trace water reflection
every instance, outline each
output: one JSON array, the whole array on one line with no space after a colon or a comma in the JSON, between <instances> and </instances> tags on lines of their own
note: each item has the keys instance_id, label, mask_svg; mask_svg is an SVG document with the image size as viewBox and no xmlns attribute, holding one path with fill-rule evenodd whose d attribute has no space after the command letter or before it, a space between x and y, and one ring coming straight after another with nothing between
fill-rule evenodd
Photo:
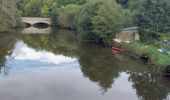
<instances>
[{"instance_id":1,"label":"water reflection","mask_svg":"<svg viewBox=\"0 0 170 100\"><path fill-rule=\"evenodd\" d=\"M9 66L7 66L6 61L7 60L6 56L10 56L12 53L12 51L14 47L16 40L16 34L8 34L4 33L6 34L0 34L0 73L2 73L6 75L7 75L9 70Z\"/></svg>"},{"instance_id":2,"label":"water reflection","mask_svg":"<svg viewBox=\"0 0 170 100\"><path fill-rule=\"evenodd\" d=\"M84 44L77 42L74 32L63 30L53 30L53 33L49 34L22 34L16 37L15 35L11 37L7 36L1 36L0 43L0 59L1 69L7 76L4 78L1 74L0 79L0 96L2 100L55 100L56 98L60 100L113 100L113 98L117 100L161 100L168 99L168 95L170 92L169 80L160 78L153 74L149 67L144 64L139 60L125 55L114 53L108 48L101 48L103 47L88 44ZM7 71L2 70L3 69Z\"/></svg>"},{"instance_id":3,"label":"water reflection","mask_svg":"<svg viewBox=\"0 0 170 100\"><path fill-rule=\"evenodd\" d=\"M168 93L170 92L167 86L163 85L159 82L157 77L155 77L148 73L141 73L143 74L135 73L131 73L131 74L129 78L129 79L132 83L133 88L135 88L137 92L138 97L143 100L153 100L154 97L154 100L163 100L167 99Z\"/></svg>"},{"instance_id":4,"label":"water reflection","mask_svg":"<svg viewBox=\"0 0 170 100\"><path fill-rule=\"evenodd\" d=\"M27 28L25 28L22 32L22 34L47 34L51 33L51 27L43 28L29 27Z\"/></svg>"},{"instance_id":5,"label":"water reflection","mask_svg":"<svg viewBox=\"0 0 170 100\"><path fill-rule=\"evenodd\" d=\"M60 55L56 55L50 52L44 51L37 51L33 49L28 47L27 45L22 42L24 41L18 41L16 44L15 49L14 49L12 54L11 57L15 60L27 62L25 61L35 61L51 64L57 64L55 65L59 64L72 62L76 61L76 58L64 57L66 56Z\"/></svg>"},{"instance_id":6,"label":"water reflection","mask_svg":"<svg viewBox=\"0 0 170 100\"><path fill-rule=\"evenodd\" d=\"M83 45L81 48L82 50L79 55L79 62L81 66L81 69L85 77L87 77L92 81L96 82L100 86L103 93L106 92L107 92L108 89L112 88L112 84L114 84L114 81L118 78L120 73L123 72L132 73L130 72L135 72L139 73L144 72L148 72L147 66L142 63L138 60L136 60L127 56L115 53L112 53L110 49L102 48L101 48L98 46L90 45L92 46L87 45ZM89 49L90 48L92 49Z\"/></svg>"}]
</instances>

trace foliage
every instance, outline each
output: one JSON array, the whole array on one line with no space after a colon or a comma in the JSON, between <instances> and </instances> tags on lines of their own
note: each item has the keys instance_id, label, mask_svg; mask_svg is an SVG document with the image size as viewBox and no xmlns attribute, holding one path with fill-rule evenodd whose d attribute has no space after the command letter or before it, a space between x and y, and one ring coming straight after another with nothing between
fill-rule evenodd
<instances>
[{"instance_id":1,"label":"foliage","mask_svg":"<svg viewBox=\"0 0 170 100\"><path fill-rule=\"evenodd\" d=\"M55 9L54 7L51 13L51 16L52 22L54 26L59 26L59 18L60 12L59 8L55 7Z\"/></svg>"},{"instance_id":2,"label":"foliage","mask_svg":"<svg viewBox=\"0 0 170 100\"><path fill-rule=\"evenodd\" d=\"M20 13L16 7L15 8L16 0L1 0L0 3L0 32L8 30L8 28L10 28L14 27L19 26L20 22Z\"/></svg>"},{"instance_id":3,"label":"foliage","mask_svg":"<svg viewBox=\"0 0 170 100\"><path fill-rule=\"evenodd\" d=\"M85 0L57 0L57 2L61 5L76 4L83 4L87 1Z\"/></svg>"},{"instance_id":4,"label":"foliage","mask_svg":"<svg viewBox=\"0 0 170 100\"><path fill-rule=\"evenodd\" d=\"M129 0L127 4L128 8L129 9L134 10L138 9L140 5L142 2L142 0Z\"/></svg>"},{"instance_id":5,"label":"foliage","mask_svg":"<svg viewBox=\"0 0 170 100\"><path fill-rule=\"evenodd\" d=\"M17 1L16 6L22 13L23 15L24 13L24 9L25 5L31 0L17 0L18 2Z\"/></svg>"},{"instance_id":6,"label":"foliage","mask_svg":"<svg viewBox=\"0 0 170 100\"><path fill-rule=\"evenodd\" d=\"M116 2L109 0L105 0L102 5L100 5L98 10L96 12L97 15L92 18L90 19L92 19L93 27L93 32L98 36L104 39L107 39L104 41L108 42L106 41L111 41L113 37L114 33L118 32L119 31L120 31L124 21L123 10L120 6L116 4Z\"/></svg>"},{"instance_id":7,"label":"foliage","mask_svg":"<svg viewBox=\"0 0 170 100\"><path fill-rule=\"evenodd\" d=\"M105 43L111 41L115 33L121 30L122 27L128 26L132 24L132 16L131 11L127 9L123 9L116 1L112 0L77 0L37 0L27 0L27 2L25 2L24 13L25 16L44 17L51 17L53 22L54 26L58 26L64 28L71 29L75 29L78 31L80 39L93 40L101 41Z\"/></svg>"},{"instance_id":8,"label":"foliage","mask_svg":"<svg viewBox=\"0 0 170 100\"><path fill-rule=\"evenodd\" d=\"M75 20L76 20L75 17L76 15L79 11L81 7L78 5L74 4L70 4L70 5L65 6L61 8L61 12L60 15L59 20L61 27L69 28L72 29L76 29Z\"/></svg>"},{"instance_id":9,"label":"foliage","mask_svg":"<svg viewBox=\"0 0 170 100\"><path fill-rule=\"evenodd\" d=\"M101 2L96 0L94 1L89 1L83 6L81 10L77 16L77 29L79 32L81 31L85 31L87 33L82 35L82 36L85 35L87 36L90 35L91 30L92 32L92 26L93 28L92 24L93 25L91 17L92 18L98 13L96 12L99 7L99 6L101 3ZM81 32L81 33L85 33L83 32Z\"/></svg>"},{"instance_id":10,"label":"foliage","mask_svg":"<svg viewBox=\"0 0 170 100\"><path fill-rule=\"evenodd\" d=\"M129 0L116 0L118 3L125 7L125 5L126 7Z\"/></svg>"},{"instance_id":11,"label":"foliage","mask_svg":"<svg viewBox=\"0 0 170 100\"><path fill-rule=\"evenodd\" d=\"M49 17L50 16L49 13L49 9L47 5L44 5L41 9L41 16L44 17Z\"/></svg>"},{"instance_id":12,"label":"foliage","mask_svg":"<svg viewBox=\"0 0 170 100\"><path fill-rule=\"evenodd\" d=\"M24 10L25 11L24 16L38 17L41 15L41 10L40 12L41 8L42 10L43 4L42 0L31 0L25 5Z\"/></svg>"},{"instance_id":13,"label":"foliage","mask_svg":"<svg viewBox=\"0 0 170 100\"><path fill-rule=\"evenodd\" d=\"M76 19L77 19L77 30L79 31L80 35L83 39L92 39L101 41L101 40L106 43L109 42L114 35L114 33L120 31L122 24L123 26L124 18L124 11L122 7L118 5L115 1L109 0L95 0L91 1L89 0L82 8Z\"/></svg>"},{"instance_id":14,"label":"foliage","mask_svg":"<svg viewBox=\"0 0 170 100\"><path fill-rule=\"evenodd\" d=\"M160 69L165 67L169 65L170 63L170 55L165 54L158 51L158 48L157 48L153 46L149 46L147 47L143 44L139 42L133 42L129 44L125 43L121 43L120 46L125 49L132 54L134 54L138 56L144 56L144 55L149 57L152 61L152 63L158 67Z\"/></svg>"},{"instance_id":15,"label":"foliage","mask_svg":"<svg viewBox=\"0 0 170 100\"><path fill-rule=\"evenodd\" d=\"M169 17L170 11L170 4L169 0L144 0L142 4L138 9L135 17L136 20L135 21L138 25L142 27L142 29L143 29L156 32L162 32L166 33L166 32L170 31L170 26L169 28L170 22L170 15Z\"/></svg>"}]
</instances>

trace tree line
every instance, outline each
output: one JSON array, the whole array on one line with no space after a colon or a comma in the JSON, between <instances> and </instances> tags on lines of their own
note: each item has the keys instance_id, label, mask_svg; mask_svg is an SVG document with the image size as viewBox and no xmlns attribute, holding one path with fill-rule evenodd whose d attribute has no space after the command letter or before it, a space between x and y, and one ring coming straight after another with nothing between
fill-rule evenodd
<instances>
[{"instance_id":1,"label":"tree line","mask_svg":"<svg viewBox=\"0 0 170 100\"><path fill-rule=\"evenodd\" d=\"M53 25L58 26L63 28L67 28L77 30L79 39L91 40L95 40L105 42L110 42L113 37L116 32L120 31L122 27L132 24L131 20L131 16L132 16L131 12L129 9L125 9L114 0L21 0L18 4L18 8L22 11L23 16L44 17L51 17L52 19Z\"/></svg>"},{"instance_id":2,"label":"tree line","mask_svg":"<svg viewBox=\"0 0 170 100\"><path fill-rule=\"evenodd\" d=\"M170 1L168 0L19 0L16 5L18 9L22 12L22 16L37 17L48 17L52 18L53 25L63 28L65 28L77 30L78 37L81 39L89 40L93 40L105 42L107 43L111 41L115 34L117 32L121 31L122 28L127 27L134 26L138 26L143 30L158 34L168 34L170 30ZM13 2L11 6L14 7L15 3L17 3L12 0L7 0L7 2ZM14 9L8 9L4 11L6 11L15 10L16 8ZM1 0L0 4L2 4L3 3L1 2L6 0ZM10 21L10 22L15 23L15 22ZM9 15L10 17L13 15ZM14 13L9 13L12 14Z\"/></svg>"}]
</instances>

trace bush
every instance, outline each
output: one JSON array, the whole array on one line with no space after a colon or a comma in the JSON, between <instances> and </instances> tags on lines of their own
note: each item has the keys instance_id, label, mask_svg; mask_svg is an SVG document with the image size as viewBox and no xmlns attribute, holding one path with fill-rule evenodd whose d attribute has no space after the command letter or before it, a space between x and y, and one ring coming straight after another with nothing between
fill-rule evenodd
<instances>
[{"instance_id":1,"label":"bush","mask_svg":"<svg viewBox=\"0 0 170 100\"><path fill-rule=\"evenodd\" d=\"M107 42L111 41L111 40L116 32L120 31L122 26L125 21L124 20L124 12L123 8L119 5L118 5L116 1L110 0L89 0L82 8L79 14L78 13L77 22L77 30L78 30L80 34L83 39L89 39L93 40L100 39L107 43Z\"/></svg>"},{"instance_id":2,"label":"bush","mask_svg":"<svg viewBox=\"0 0 170 100\"><path fill-rule=\"evenodd\" d=\"M142 0L141 6L139 6L136 14L135 19L136 19L135 22L144 29L155 32L162 32L166 33L166 32L170 31L170 25L169 27L170 19L169 15L170 13L170 4L169 0Z\"/></svg>"},{"instance_id":3,"label":"bush","mask_svg":"<svg viewBox=\"0 0 170 100\"><path fill-rule=\"evenodd\" d=\"M25 11L24 16L37 17L41 16L41 10L43 6L43 4L42 0L31 0L25 5L24 9L24 13Z\"/></svg>"},{"instance_id":4,"label":"bush","mask_svg":"<svg viewBox=\"0 0 170 100\"><path fill-rule=\"evenodd\" d=\"M8 29L13 28L20 25L18 24L21 24L20 21L20 13L14 5L15 5L16 1L17 0L1 0L0 3L0 29L1 33L3 31L8 31Z\"/></svg>"},{"instance_id":5,"label":"bush","mask_svg":"<svg viewBox=\"0 0 170 100\"><path fill-rule=\"evenodd\" d=\"M139 56L144 56L144 55L149 57L152 61L152 63L158 67L160 69L165 67L169 65L170 65L170 55L165 54L158 51L158 48L151 46L147 46L147 47L143 44L139 42L132 42L134 43L126 44L128 43L123 43L119 44L119 45L131 54Z\"/></svg>"},{"instance_id":6,"label":"bush","mask_svg":"<svg viewBox=\"0 0 170 100\"><path fill-rule=\"evenodd\" d=\"M63 6L61 9L60 15L59 18L59 22L62 27L73 29L76 29L75 19L76 21L75 17L80 10L81 8L81 6L74 4L69 4L71 5Z\"/></svg>"},{"instance_id":7,"label":"bush","mask_svg":"<svg viewBox=\"0 0 170 100\"><path fill-rule=\"evenodd\" d=\"M59 18L60 12L59 8L55 7L52 11L51 14L52 24L55 26L59 26Z\"/></svg>"}]
</instances>

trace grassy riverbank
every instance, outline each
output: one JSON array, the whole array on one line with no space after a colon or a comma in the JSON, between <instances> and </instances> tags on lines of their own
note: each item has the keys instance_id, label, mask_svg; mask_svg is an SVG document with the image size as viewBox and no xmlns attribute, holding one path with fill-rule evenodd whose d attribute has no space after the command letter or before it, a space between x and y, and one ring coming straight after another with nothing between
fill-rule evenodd
<instances>
[{"instance_id":1,"label":"grassy riverbank","mask_svg":"<svg viewBox=\"0 0 170 100\"><path fill-rule=\"evenodd\" d=\"M158 48L151 45L147 45L147 46L144 44L140 42L136 42L126 43L122 42L124 43L120 43L119 46L124 49L129 53L132 55L140 57L145 56L146 56L151 60L151 64L155 65L159 70L162 69L163 69L167 66L170 65L170 55L165 54L160 52L159 50L158 52Z\"/></svg>"}]
</instances>

